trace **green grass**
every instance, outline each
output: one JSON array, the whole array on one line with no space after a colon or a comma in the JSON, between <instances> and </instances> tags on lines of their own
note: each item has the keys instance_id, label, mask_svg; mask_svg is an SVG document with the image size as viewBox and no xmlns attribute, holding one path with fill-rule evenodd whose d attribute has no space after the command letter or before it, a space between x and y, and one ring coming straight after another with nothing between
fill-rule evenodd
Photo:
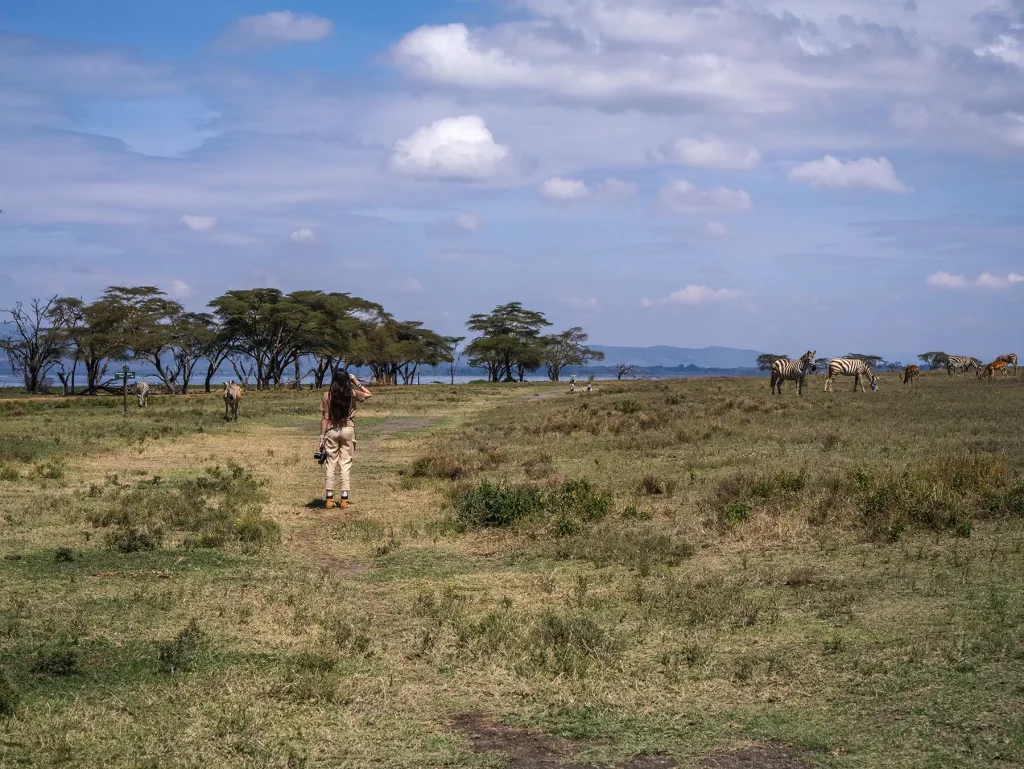
<instances>
[{"instance_id":1,"label":"green grass","mask_svg":"<svg viewBox=\"0 0 1024 769\"><path fill-rule=\"evenodd\" d=\"M496 756L475 755L450 719L472 711L578 743L574 761L619 767L639 753L667 753L689 768L713 751L760 740L792 745L812 767L1024 766L1024 416L1024 381L923 376L915 392L891 375L877 393L821 392L821 377L811 379L804 395L769 396L767 379L597 384L594 393L570 396L550 385L395 388L382 390L359 412L352 510L344 514L306 506L323 488L315 461L317 392L248 393L238 423L224 423L218 397L161 398L125 419L115 398L2 400L0 470L0 766L223 767L502 766ZM105 534L126 527L163 532L158 550L120 553ZM255 548L235 529L246 515L269 521L277 534Z\"/></svg>"}]
</instances>

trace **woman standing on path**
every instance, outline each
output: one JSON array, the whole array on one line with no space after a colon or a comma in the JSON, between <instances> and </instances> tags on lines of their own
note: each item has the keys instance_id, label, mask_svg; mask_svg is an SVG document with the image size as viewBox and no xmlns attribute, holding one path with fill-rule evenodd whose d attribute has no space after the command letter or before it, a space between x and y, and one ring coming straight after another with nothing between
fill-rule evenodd
<instances>
[{"instance_id":1,"label":"woman standing on path","mask_svg":"<svg viewBox=\"0 0 1024 769\"><path fill-rule=\"evenodd\" d=\"M353 417L357 404L372 396L370 391L358 381L354 375L337 369L333 374L330 389L324 394L321 405L321 450L326 452L326 509L339 507L346 510L349 505L350 475L356 444ZM334 499L335 473L340 470L340 503Z\"/></svg>"}]
</instances>

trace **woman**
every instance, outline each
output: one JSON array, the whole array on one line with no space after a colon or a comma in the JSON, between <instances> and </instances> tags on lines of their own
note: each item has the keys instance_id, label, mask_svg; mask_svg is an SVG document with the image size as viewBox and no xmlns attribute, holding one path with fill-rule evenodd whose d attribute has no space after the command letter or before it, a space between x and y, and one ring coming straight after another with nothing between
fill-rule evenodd
<instances>
[{"instance_id":1,"label":"woman","mask_svg":"<svg viewBox=\"0 0 1024 769\"><path fill-rule=\"evenodd\" d=\"M356 445L353 417L357 404L372 396L370 391L359 382L354 375L339 370L334 372L329 390L324 394L321 405L321 449L327 453L326 470L326 508L331 509L337 508L347 509L349 505L350 473ZM340 470L341 499L339 504L334 497L335 473Z\"/></svg>"}]
</instances>

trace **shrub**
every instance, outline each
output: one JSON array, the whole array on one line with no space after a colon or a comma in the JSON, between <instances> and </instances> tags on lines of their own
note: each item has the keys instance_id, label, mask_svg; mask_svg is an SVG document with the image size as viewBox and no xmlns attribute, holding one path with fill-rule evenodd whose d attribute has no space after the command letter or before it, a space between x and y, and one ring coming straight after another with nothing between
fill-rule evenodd
<instances>
[{"instance_id":1,"label":"shrub","mask_svg":"<svg viewBox=\"0 0 1024 769\"><path fill-rule=\"evenodd\" d=\"M593 483L585 479L570 480L552 489L544 490L529 484L513 485L486 480L475 486L455 493L456 525L462 529L508 527L520 521L531 519L539 520L552 519L561 535L575 533L585 524L598 520L607 515L610 507L610 497L594 488Z\"/></svg>"},{"instance_id":2,"label":"shrub","mask_svg":"<svg viewBox=\"0 0 1024 769\"><path fill-rule=\"evenodd\" d=\"M189 532L183 543L187 547L221 547L235 542L250 549L270 546L280 541L280 529L277 523L263 514L262 510L267 497L265 483L238 465L229 464L227 470L216 467L207 469L204 474L172 485L163 483L158 477L131 487L112 482L105 491L99 492L103 503L90 511L86 518L95 526L115 528L107 536L108 547L124 552L159 549L167 529Z\"/></svg>"},{"instance_id":3,"label":"shrub","mask_svg":"<svg viewBox=\"0 0 1024 769\"><path fill-rule=\"evenodd\" d=\"M656 495L661 495L665 493L665 483L658 477L652 474L646 474L641 480L640 485L640 489L644 494L653 496Z\"/></svg>"},{"instance_id":4,"label":"shrub","mask_svg":"<svg viewBox=\"0 0 1024 769\"><path fill-rule=\"evenodd\" d=\"M35 675L55 677L64 677L72 675L78 671L78 656L75 650L65 647L58 647L45 649L37 653L31 664L31 670Z\"/></svg>"},{"instance_id":5,"label":"shrub","mask_svg":"<svg viewBox=\"0 0 1024 769\"><path fill-rule=\"evenodd\" d=\"M543 510L543 500L541 492L533 486L512 486L494 483L485 479L479 485L459 493L456 498L456 518L458 523L466 528L506 527L526 518L538 515Z\"/></svg>"},{"instance_id":6,"label":"shrub","mask_svg":"<svg viewBox=\"0 0 1024 769\"><path fill-rule=\"evenodd\" d=\"M555 673L576 676L584 674L595 661L612 658L617 651L616 640L595 619L585 614L565 614L550 609L543 612L536 620L531 630L530 639L533 661L540 667Z\"/></svg>"},{"instance_id":7,"label":"shrub","mask_svg":"<svg viewBox=\"0 0 1024 769\"><path fill-rule=\"evenodd\" d=\"M634 414L640 412L642 409L642 405L637 401L633 399L627 399L616 404L615 408L622 414Z\"/></svg>"},{"instance_id":8,"label":"shrub","mask_svg":"<svg viewBox=\"0 0 1024 769\"><path fill-rule=\"evenodd\" d=\"M434 478L448 480L457 480L467 477L473 472L465 456L447 452L426 455L415 460L408 473L411 477L420 478Z\"/></svg>"},{"instance_id":9,"label":"shrub","mask_svg":"<svg viewBox=\"0 0 1024 769\"><path fill-rule=\"evenodd\" d=\"M20 699L20 694L13 681L7 672L4 668L0 668L0 718L7 718L13 716L17 709Z\"/></svg>"},{"instance_id":10,"label":"shrub","mask_svg":"<svg viewBox=\"0 0 1024 769\"><path fill-rule=\"evenodd\" d=\"M156 643L157 654L160 668L164 673L171 674L182 672L191 668L195 662L206 641L205 635L194 618L173 639Z\"/></svg>"}]
</instances>

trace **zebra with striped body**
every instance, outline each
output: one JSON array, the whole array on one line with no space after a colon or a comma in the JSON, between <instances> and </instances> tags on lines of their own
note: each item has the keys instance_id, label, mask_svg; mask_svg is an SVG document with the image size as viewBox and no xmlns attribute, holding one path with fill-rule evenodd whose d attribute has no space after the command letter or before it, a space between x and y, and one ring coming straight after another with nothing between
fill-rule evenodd
<instances>
[{"instance_id":1,"label":"zebra with striped body","mask_svg":"<svg viewBox=\"0 0 1024 769\"><path fill-rule=\"evenodd\" d=\"M225 384L225 389L223 395L225 406L225 421L232 421L232 419L237 422L239 402L243 396L244 391L240 385L231 380Z\"/></svg>"},{"instance_id":2,"label":"zebra with striped body","mask_svg":"<svg viewBox=\"0 0 1024 769\"><path fill-rule=\"evenodd\" d=\"M1013 367L1013 373L1016 374L1018 358L1016 353L1011 353L1003 355L996 358L996 362L1002 361Z\"/></svg>"},{"instance_id":3,"label":"zebra with striped body","mask_svg":"<svg viewBox=\"0 0 1024 769\"><path fill-rule=\"evenodd\" d=\"M141 380L136 383L135 387L138 400L138 405L140 409L147 405L150 388L149 384L145 380Z\"/></svg>"},{"instance_id":4,"label":"zebra with striped body","mask_svg":"<svg viewBox=\"0 0 1024 769\"><path fill-rule=\"evenodd\" d=\"M972 367L979 371L982 367L981 360L968 356L948 356L946 363L947 372L950 377L960 369L962 374L966 374Z\"/></svg>"},{"instance_id":5,"label":"zebra with striped body","mask_svg":"<svg viewBox=\"0 0 1024 769\"><path fill-rule=\"evenodd\" d=\"M805 376L809 373L813 373L816 369L815 359L816 351L808 351L797 360L776 359L772 364L771 373L771 392L781 394L781 388L784 380L797 381L798 395L802 395L802 390Z\"/></svg>"},{"instance_id":6,"label":"zebra with striped body","mask_svg":"<svg viewBox=\"0 0 1024 769\"><path fill-rule=\"evenodd\" d=\"M860 385L862 391L866 391L862 377L866 376L870 384L872 391L878 391L877 378L871 366L864 360L852 358L836 358L831 360L828 365L828 374L825 384L825 392L834 392L834 381L838 375L855 376L854 387L854 392L858 391L856 386Z\"/></svg>"}]
</instances>

